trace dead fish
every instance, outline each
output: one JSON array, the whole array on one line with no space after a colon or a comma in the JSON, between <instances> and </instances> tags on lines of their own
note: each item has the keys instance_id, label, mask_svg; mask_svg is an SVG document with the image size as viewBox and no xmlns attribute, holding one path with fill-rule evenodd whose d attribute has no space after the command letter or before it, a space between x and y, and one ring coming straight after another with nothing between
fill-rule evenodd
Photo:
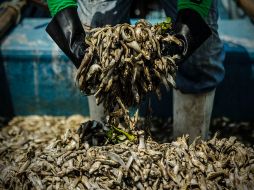
<instances>
[{"instance_id":1,"label":"dead fish","mask_svg":"<svg viewBox=\"0 0 254 190\"><path fill-rule=\"evenodd\" d=\"M97 169L98 170L101 164L101 162L97 161L94 163L93 164L90 169L89 171L89 175L90 174L94 173Z\"/></svg>"}]
</instances>

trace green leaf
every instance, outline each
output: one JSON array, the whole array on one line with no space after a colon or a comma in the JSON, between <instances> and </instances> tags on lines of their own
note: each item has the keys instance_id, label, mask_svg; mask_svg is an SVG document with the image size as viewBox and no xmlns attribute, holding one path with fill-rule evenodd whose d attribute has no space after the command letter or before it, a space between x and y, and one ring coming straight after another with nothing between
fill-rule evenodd
<instances>
[{"instance_id":1,"label":"green leaf","mask_svg":"<svg viewBox=\"0 0 254 190\"><path fill-rule=\"evenodd\" d=\"M123 134L131 141L135 140L135 136L124 131L116 127L113 127L115 130Z\"/></svg>"},{"instance_id":2,"label":"green leaf","mask_svg":"<svg viewBox=\"0 0 254 190\"><path fill-rule=\"evenodd\" d=\"M172 21L171 17L167 17L165 21L163 22L167 23L171 23Z\"/></svg>"},{"instance_id":3,"label":"green leaf","mask_svg":"<svg viewBox=\"0 0 254 190\"><path fill-rule=\"evenodd\" d=\"M172 28L172 19L169 17L168 16L165 20L165 22L164 20L163 22L156 24L161 27L162 31L162 33L164 33L168 30Z\"/></svg>"}]
</instances>

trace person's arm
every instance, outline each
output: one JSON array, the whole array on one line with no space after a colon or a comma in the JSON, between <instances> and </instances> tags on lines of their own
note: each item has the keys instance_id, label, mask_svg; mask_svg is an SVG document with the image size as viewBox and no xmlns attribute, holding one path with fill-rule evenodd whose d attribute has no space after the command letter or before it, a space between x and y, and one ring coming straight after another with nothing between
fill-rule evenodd
<instances>
[{"instance_id":1,"label":"person's arm","mask_svg":"<svg viewBox=\"0 0 254 190\"><path fill-rule=\"evenodd\" d=\"M50 36L61 49L70 59L77 68L79 67L84 56L86 48L85 39L86 34L85 33L77 12L77 7L76 0L48 0L48 4L50 12L53 17L51 21L48 25L46 29L47 32Z\"/></svg>"},{"instance_id":2,"label":"person's arm","mask_svg":"<svg viewBox=\"0 0 254 190\"><path fill-rule=\"evenodd\" d=\"M179 62L183 61L187 58L201 45L202 45L211 34L211 30L204 20L208 15L211 6L212 0L178 0L178 12L176 22L174 28L174 34L177 38L181 40L183 45L181 48L177 49L177 54L181 56ZM172 45L169 44L168 51L170 52Z\"/></svg>"},{"instance_id":3,"label":"person's arm","mask_svg":"<svg viewBox=\"0 0 254 190\"><path fill-rule=\"evenodd\" d=\"M253 19L254 19L254 0L236 0L237 4Z\"/></svg>"}]
</instances>

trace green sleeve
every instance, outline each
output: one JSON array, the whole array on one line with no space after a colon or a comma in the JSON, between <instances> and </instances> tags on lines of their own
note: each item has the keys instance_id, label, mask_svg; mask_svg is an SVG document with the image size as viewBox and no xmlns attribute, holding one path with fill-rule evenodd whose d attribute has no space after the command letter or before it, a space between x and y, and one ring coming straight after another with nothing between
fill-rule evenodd
<instances>
[{"instance_id":1,"label":"green sleeve","mask_svg":"<svg viewBox=\"0 0 254 190\"><path fill-rule=\"evenodd\" d=\"M207 17L211 6L212 0L178 0L178 10L184 9L189 8L187 9L192 9L198 12L203 18Z\"/></svg>"},{"instance_id":2,"label":"green sleeve","mask_svg":"<svg viewBox=\"0 0 254 190\"><path fill-rule=\"evenodd\" d=\"M51 13L52 17L56 15L59 11L67 7L73 6L77 6L77 4L76 0L47 0L48 5L50 13Z\"/></svg>"}]
</instances>

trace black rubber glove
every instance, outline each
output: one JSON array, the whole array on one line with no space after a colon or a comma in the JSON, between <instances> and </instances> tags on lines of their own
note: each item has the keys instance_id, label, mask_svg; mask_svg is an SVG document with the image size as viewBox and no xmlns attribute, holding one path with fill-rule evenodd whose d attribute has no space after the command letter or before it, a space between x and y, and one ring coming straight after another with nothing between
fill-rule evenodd
<instances>
[{"instance_id":1,"label":"black rubber glove","mask_svg":"<svg viewBox=\"0 0 254 190\"><path fill-rule=\"evenodd\" d=\"M211 34L211 30L209 27L200 15L200 14L195 11L191 9L183 9L178 12L178 13L176 21L173 32L173 35L182 41L182 46L179 46L175 44L164 44L163 50L163 54L168 55L172 55L176 54L180 55L180 58L178 62L182 62L192 54L196 49L202 45ZM172 36L172 31L171 34Z\"/></svg>"},{"instance_id":2,"label":"black rubber glove","mask_svg":"<svg viewBox=\"0 0 254 190\"><path fill-rule=\"evenodd\" d=\"M80 20L78 16L77 9L77 7L67 7L58 12L52 19L51 21L48 25L46 29L47 32L50 36L64 53L68 56L76 67L77 68L79 67L84 56L86 48L85 39L86 34L85 33Z\"/></svg>"}]
</instances>

